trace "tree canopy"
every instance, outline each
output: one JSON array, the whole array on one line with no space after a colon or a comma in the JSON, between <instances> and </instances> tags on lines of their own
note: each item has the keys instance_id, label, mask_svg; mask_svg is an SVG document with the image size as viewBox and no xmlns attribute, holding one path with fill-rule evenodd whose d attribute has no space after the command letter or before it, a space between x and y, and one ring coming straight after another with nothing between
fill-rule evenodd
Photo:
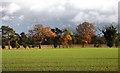
<instances>
[{"instance_id":1,"label":"tree canopy","mask_svg":"<svg viewBox=\"0 0 120 73\"><path fill-rule=\"evenodd\" d=\"M96 35L96 29L93 24L86 22L83 23L78 25L76 29L76 35L79 36L79 39L83 45L83 48L85 43L90 43L91 41L91 37L92 35Z\"/></svg>"},{"instance_id":2,"label":"tree canopy","mask_svg":"<svg viewBox=\"0 0 120 73\"><path fill-rule=\"evenodd\" d=\"M102 30L103 33L107 43L107 46L111 47L115 44L115 40L117 35L117 29L116 31L117 28L112 25L111 26L105 27L106 28Z\"/></svg>"}]
</instances>

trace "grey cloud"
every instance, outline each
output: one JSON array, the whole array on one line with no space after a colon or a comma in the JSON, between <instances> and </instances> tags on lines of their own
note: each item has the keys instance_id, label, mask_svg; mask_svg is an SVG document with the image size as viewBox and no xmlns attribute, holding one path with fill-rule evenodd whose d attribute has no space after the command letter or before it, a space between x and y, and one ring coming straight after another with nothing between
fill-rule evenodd
<instances>
[{"instance_id":1,"label":"grey cloud","mask_svg":"<svg viewBox=\"0 0 120 73\"><path fill-rule=\"evenodd\" d=\"M97 9L88 9L80 10L82 9L77 9L72 5L66 2L66 4L62 5L58 3L59 4L53 5L49 6L51 7L46 7L41 10L39 10L39 7L37 8L38 10L34 9L32 11L30 6L27 6L20 3L16 3L16 5L20 6L20 7L19 11L14 12L13 14L9 14L5 11L3 9L2 14L2 15L1 19L6 16L10 17L9 18L8 20L3 20L3 25L8 25L12 27L18 32L19 32L19 33L23 31L26 32L30 29L36 24L43 24L45 26L51 26L52 28L57 27L62 28L60 29L66 28L70 29L74 31L75 31L75 29L77 25L78 24L83 23L81 22L87 21L94 24L94 25L98 27L98 26L102 26L106 24L110 24L113 23L117 24L117 17L116 10L112 11L110 12L99 9L95 10ZM10 2L5 2L4 4L3 2L3 7L6 7L12 3ZM22 16L21 18L20 20L20 16Z\"/></svg>"}]
</instances>

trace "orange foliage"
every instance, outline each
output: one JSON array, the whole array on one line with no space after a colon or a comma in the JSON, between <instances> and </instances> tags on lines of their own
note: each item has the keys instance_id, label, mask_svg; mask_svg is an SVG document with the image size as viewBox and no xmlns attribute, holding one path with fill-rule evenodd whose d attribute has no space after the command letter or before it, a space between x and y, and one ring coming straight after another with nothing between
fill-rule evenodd
<instances>
[{"instance_id":1,"label":"orange foliage","mask_svg":"<svg viewBox=\"0 0 120 73\"><path fill-rule=\"evenodd\" d=\"M47 41L46 37L45 40L46 41Z\"/></svg>"},{"instance_id":2,"label":"orange foliage","mask_svg":"<svg viewBox=\"0 0 120 73\"><path fill-rule=\"evenodd\" d=\"M56 35L50 30L52 28L50 27L43 27L43 25L42 24L39 24L35 25L35 26L33 30L35 34L35 35L40 36L42 36L47 37L45 36L49 37L54 36Z\"/></svg>"},{"instance_id":3,"label":"orange foliage","mask_svg":"<svg viewBox=\"0 0 120 73\"><path fill-rule=\"evenodd\" d=\"M82 40L82 43L86 43L87 45L88 41L84 40Z\"/></svg>"},{"instance_id":4,"label":"orange foliage","mask_svg":"<svg viewBox=\"0 0 120 73\"><path fill-rule=\"evenodd\" d=\"M43 25L42 24L39 24L35 25L33 30L30 31L33 32L32 35L33 36L37 38L37 41L38 39L41 44L43 40L44 38L46 42L47 41L46 37L53 37L51 36L55 37L55 35L51 30L50 31L51 27L43 27Z\"/></svg>"},{"instance_id":5,"label":"orange foliage","mask_svg":"<svg viewBox=\"0 0 120 73\"><path fill-rule=\"evenodd\" d=\"M72 37L69 35L60 35L59 39L59 43L61 43L63 45L68 45L68 41L72 40Z\"/></svg>"},{"instance_id":6,"label":"orange foliage","mask_svg":"<svg viewBox=\"0 0 120 73\"><path fill-rule=\"evenodd\" d=\"M72 40L72 37L69 35L65 35L65 36L68 40Z\"/></svg>"}]
</instances>

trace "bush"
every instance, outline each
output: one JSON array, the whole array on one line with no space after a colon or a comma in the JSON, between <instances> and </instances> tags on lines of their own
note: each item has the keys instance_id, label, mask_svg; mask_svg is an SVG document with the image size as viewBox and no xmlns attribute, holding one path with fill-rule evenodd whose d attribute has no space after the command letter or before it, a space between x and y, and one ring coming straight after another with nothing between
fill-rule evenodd
<instances>
[{"instance_id":1,"label":"bush","mask_svg":"<svg viewBox=\"0 0 120 73\"><path fill-rule=\"evenodd\" d=\"M20 48L20 46L18 42L14 40L10 42L12 43L11 44L12 48L18 48L16 49Z\"/></svg>"},{"instance_id":2,"label":"bush","mask_svg":"<svg viewBox=\"0 0 120 73\"><path fill-rule=\"evenodd\" d=\"M29 48L31 48L31 45L28 45Z\"/></svg>"},{"instance_id":3,"label":"bush","mask_svg":"<svg viewBox=\"0 0 120 73\"><path fill-rule=\"evenodd\" d=\"M96 48L101 47L101 42L103 42L99 39L97 39L96 41L95 39L94 47L98 47Z\"/></svg>"},{"instance_id":4,"label":"bush","mask_svg":"<svg viewBox=\"0 0 120 73\"><path fill-rule=\"evenodd\" d=\"M111 48L113 45L112 41L111 43L107 43L107 47L108 46Z\"/></svg>"},{"instance_id":5,"label":"bush","mask_svg":"<svg viewBox=\"0 0 120 73\"><path fill-rule=\"evenodd\" d=\"M21 47L20 46L17 42L16 40L16 47L17 49Z\"/></svg>"},{"instance_id":6,"label":"bush","mask_svg":"<svg viewBox=\"0 0 120 73\"><path fill-rule=\"evenodd\" d=\"M102 46L100 45L102 44L94 44L94 47L98 47L97 48Z\"/></svg>"},{"instance_id":7,"label":"bush","mask_svg":"<svg viewBox=\"0 0 120 73\"><path fill-rule=\"evenodd\" d=\"M5 49L5 42L3 42L2 45L2 49Z\"/></svg>"},{"instance_id":8,"label":"bush","mask_svg":"<svg viewBox=\"0 0 120 73\"><path fill-rule=\"evenodd\" d=\"M11 41L11 44L12 48L16 48L16 41L12 40L14 41Z\"/></svg>"},{"instance_id":9,"label":"bush","mask_svg":"<svg viewBox=\"0 0 120 73\"><path fill-rule=\"evenodd\" d=\"M57 48L57 44L54 44L54 48Z\"/></svg>"},{"instance_id":10,"label":"bush","mask_svg":"<svg viewBox=\"0 0 120 73\"><path fill-rule=\"evenodd\" d=\"M120 46L120 44L119 40L117 40L116 39L115 44L116 47Z\"/></svg>"},{"instance_id":11,"label":"bush","mask_svg":"<svg viewBox=\"0 0 120 73\"><path fill-rule=\"evenodd\" d=\"M32 46L32 48L36 47L40 46L35 43L33 43Z\"/></svg>"},{"instance_id":12,"label":"bush","mask_svg":"<svg viewBox=\"0 0 120 73\"><path fill-rule=\"evenodd\" d=\"M25 43L23 43L23 47L26 48L27 48L27 44Z\"/></svg>"},{"instance_id":13,"label":"bush","mask_svg":"<svg viewBox=\"0 0 120 73\"><path fill-rule=\"evenodd\" d=\"M36 47L34 46L36 45L32 45L32 48Z\"/></svg>"}]
</instances>

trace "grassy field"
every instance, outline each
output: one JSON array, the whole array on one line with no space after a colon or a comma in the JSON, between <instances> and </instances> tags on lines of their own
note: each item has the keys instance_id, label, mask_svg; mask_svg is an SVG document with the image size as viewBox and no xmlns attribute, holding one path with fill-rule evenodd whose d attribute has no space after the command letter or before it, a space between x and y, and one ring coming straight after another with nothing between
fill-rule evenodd
<instances>
[{"instance_id":1,"label":"grassy field","mask_svg":"<svg viewBox=\"0 0 120 73\"><path fill-rule=\"evenodd\" d=\"M2 50L2 63L3 61L2 70L5 71L117 71L118 69L118 49L116 48L70 48L65 48L63 49L27 49L9 50Z\"/></svg>"}]
</instances>

